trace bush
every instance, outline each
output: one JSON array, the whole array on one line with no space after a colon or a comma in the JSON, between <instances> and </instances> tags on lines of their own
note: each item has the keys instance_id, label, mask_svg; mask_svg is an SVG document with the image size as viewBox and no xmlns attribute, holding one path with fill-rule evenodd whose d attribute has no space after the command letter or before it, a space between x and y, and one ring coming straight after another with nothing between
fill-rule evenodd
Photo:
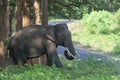
<instances>
[{"instance_id":1,"label":"bush","mask_svg":"<svg viewBox=\"0 0 120 80\"><path fill-rule=\"evenodd\" d=\"M85 25L90 33L95 34L110 34L115 30L116 26L115 27L116 24L114 20L113 19L113 15L109 12L105 11L101 11L97 12L98 11L94 11L89 14L86 14L83 18L82 20L84 25Z\"/></svg>"},{"instance_id":2,"label":"bush","mask_svg":"<svg viewBox=\"0 0 120 80\"><path fill-rule=\"evenodd\" d=\"M120 8L115 14L115 19L114 17L115 21L120 28Z\"/></svg>"},{"instance_id":3,"label":"bush","mask_svg":"<svg viewBox=\"0 0 120 80\"><path fill-rule=\"evenodd\" d=\"M86 59L81 61L77 61L73 60L74 61L68 61L62 58L61 60L63 63L67 68L63 68L59 69L54 66L53 67L49 67L40 65L29 66L31 65L24 67L12 66L9 66L4 69L0 71L0 80L117 80L119 78L120 68L115 66L115 64L106 60L98 60L94 58L91 56Z\"/></svg>"}]
</instances>

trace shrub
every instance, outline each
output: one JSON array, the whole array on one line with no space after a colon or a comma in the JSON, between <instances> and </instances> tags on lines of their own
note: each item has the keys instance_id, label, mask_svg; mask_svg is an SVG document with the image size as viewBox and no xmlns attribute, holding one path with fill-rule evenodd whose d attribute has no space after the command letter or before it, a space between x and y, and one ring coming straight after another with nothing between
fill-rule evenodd
<instances>
[{"instance_id":1,"label":"shrub","mask_svg":"<svg viewBox=\"0 0 120 80\"><path fill-rule=\"evenodd\" d=\"M87 28L90 33L95 34L108 34L112 33L113 29L114 31L116 27L115 24L116 24L114 20L113 21L113 16L110 12L104 11L100 11L96 12L98 11L94 11L89 14L84 15L83 20L82 18L83 23Z\"/></svg>"},{"instance_id":2,"label":"shrub","mask_svg":"<svg viewBox=\"0 0 120 80\"><path fill-rule=\"evenodd\" d=\"M120 8L115 14L115 20L116 22L119 26L120 28Z\"/></svg>"},{"instance_id":3,"label":"shrub","mask_svg":"<svg viewBox=\"0 0 120 80\"><path fill-rule=\"evenodd\" d=\"M50 67L39 65L30 66L32 65L26 65L26 67L10 66L6 67L6 68L1 70L0 73L0 80L118 80L120 68L115 66L115 64L109 61L105 60L98 60L94 58L91 56L86 59L81 61L77 61L73 60L74 61L68 61L62 58L63 59L61 59L64 64L65 64L66 68L63 68L59 69L54 66L52 68Z\"/></svg>"},{"instance_id":4,"label":"shrub","mask_svg":"<svg viewBox=\"0 0 120 80\"><path fill-rule=\"evenodd\" d=\"M112 32L115 34L120 34L120 8L118 11L113 14L113 19L116 24L116 29Z\"/></svg>"}]
</instances>

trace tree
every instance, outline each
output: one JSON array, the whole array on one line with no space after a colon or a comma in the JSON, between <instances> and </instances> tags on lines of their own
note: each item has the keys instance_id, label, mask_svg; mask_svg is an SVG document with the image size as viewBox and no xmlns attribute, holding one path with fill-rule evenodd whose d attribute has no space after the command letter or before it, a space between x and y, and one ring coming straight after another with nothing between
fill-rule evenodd
<instances>
[{"instance_id":1,"label":"tree","mask_svg":"<svg viewBox=\"0 0 120 80\"><path fill-rule=\"evenodd\" d=\"M33 23L36 24L40 24L41 20L40 19L40 11L39 0L34 0L34 6L33 4L34 10L34 19Z\"/></svg>"},{"instance_id":2,"label":"tree","mask_svg":"<svg viewBox=\"0 0 120 80\"><path fill-rule=\"evenodd\" d=\"M10 19L10 0L8 0L6 12L6 35L7 39L9 36L10 38L11 32Z\"/></svg>"},{"instance_id":3,"label":"tree","mask_svg":"<svg viewBox=\"0 0 120 80\"><path fill-rule=\"evenodd\" d=\"M23 0L16 0L16 12L15 10L16 16L15 15L16 26L15 24L16 28L16 31L20 31L18 30L22 29L22 8Z\"/></svg>"},{"instance_id":4,"label":"tree","mask_svg":"<svg viewBox=\"0 0 120 80\"><path fill-rule=\"evenodd\" d=\"M43 0L42 3L42 25L45 25L43 26L48 25L48 0Z\"/></svg>"},{"instance_id":5,"label":"tree","mask_svg":"<svg viewBox=\"0 0 120 80\"><path fill-rule=\"evenodd\" d=\"M7 33L6 26L6 18L7 10L7 6L8 0L0 0L0 66L4 66L5 65L4 56L4 40L6 37L6 31Z\"/></svg>"},{"instance_id":6,"label":"tree","mask_svg":"<svg viewBox=\"0 0 120 80\"><path fill-rule=\"evenodd\" d=\"M4 45L3 40L1 34L0 37L0 66L4 67L3 66L5 65L4 56Z\"/></svg>"},{"instance_id":7,"label":"tree","mask_svg":"<svg viewBox=\"0 0 120 80\"><path fill-rule=\"evenodd\" d=\"M22 21L23 27L28 27L30 24L30 15L29 4L28 0L24 0L23 5L23 12Z\"/></svg>"}]
</instances>

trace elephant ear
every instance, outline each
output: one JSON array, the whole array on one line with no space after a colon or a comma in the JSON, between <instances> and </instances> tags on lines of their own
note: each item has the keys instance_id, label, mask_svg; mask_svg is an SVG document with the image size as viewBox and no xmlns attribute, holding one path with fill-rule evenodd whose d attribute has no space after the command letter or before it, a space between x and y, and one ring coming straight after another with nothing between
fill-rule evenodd
<instances>
[{"instance_id":1,"label":"elephant ear","mask_svg":"<svg viewBox=\"0 0 120 80\"><path fill-rule=\"evenodd\" d=\"M46 31L46 38L55 43L56 43L56 41L54 32L54 28L48 28ZM52 26L51 25L51 27L52 27Z\"/></svg>"}]
</instances>

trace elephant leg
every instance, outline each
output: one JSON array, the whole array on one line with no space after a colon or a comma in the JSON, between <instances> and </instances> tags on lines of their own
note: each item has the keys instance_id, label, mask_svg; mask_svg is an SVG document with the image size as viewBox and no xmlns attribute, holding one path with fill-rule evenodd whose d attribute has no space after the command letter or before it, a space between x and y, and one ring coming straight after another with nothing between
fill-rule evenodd
<instances>
[{"instance_id":1,"label":"elephant leg","mask_svg":"<svg viewBox=\"0 0 120 80\"><path fill-rule=\"evenodd\" d=\"M59 58L57 53L54 54L54 59L56 66L57 67L62 68L63 66Z\"/></svg>"},{"instance_id":2,"label":"elephant leg","mask_svg":"<svg viewBox=\"0 0 120 80\"><path fill-rule=\"evenodd\" d=\"M27 62L27 59L23 52L19 50L18 51L17 49L16 54L14 54L15 59L17 63L17 65L22 66Z\"/></svg>"},{"instance_id":3,"label":"elephant leg","mask_svg":"<svg viewBox=\"0 0 120 80\"><path fill-rule=\"evenodd\" d=\"M22 60L22 58L18 58L17 61L17 65L19 66L23 66L27 61Z\"/></svg>"},{"instance_id":4,"label":"elephant leg","mask_svg":"<svg viewBox=\"0 0 120 80\"><path fill-rule=\"evenodd\" d=\"M6 66L11 65L15 65L16 64L15 60L11 57L10 57L7 59Z\"/></svg>"},{"instance_id":5,"label":"elephant leg","mask_svg":"<svg viewBox=\"0 0 120 80\"><path fill-rule=\"evenodd\" d=\"M51 66L52 66L53 62L54 61L57 67L61 68L62 67L63 67L62 63L61 63L56 50L56 44L53 42L49 40L48 39L46 47L47 53L47 64Z\"/></svg>"},{"instance_id":6,"label":"elephant leg","mask_svg":"<svg viewBox=\"0 0 120 80\"><path fill-rule=\"evenodd\" d=\"M47 54L46 52L47 60L47 64L48 66L52 66L53 64L53 54L55 49L53 45L52 45L50 41L48 41L46 45L46 48L47 52L46 50Z\"/></svg>"},{"instance_id":7,"label":"elephant leg","mask_svg":"<svg viewBox=\"0 0 120 80\"><path fill-rule=\"evenodd\" d=\"M45 63L49 66L52 66L53 64L53 58L51 54L50 56L49 52L46 56L47 56L47 63Z\"/></svg>"},{"instance_id":8,"label":"elephant leg","mask_svg":"<svg viewBox=\"0 0 120 80\"><path fill-rule=\"evenodd\" d=\"M16 57L17 65L22 66L27 62L27 59L26 59L22 57L18 57L17 59Z\"/></svg>"}]
</instances>

